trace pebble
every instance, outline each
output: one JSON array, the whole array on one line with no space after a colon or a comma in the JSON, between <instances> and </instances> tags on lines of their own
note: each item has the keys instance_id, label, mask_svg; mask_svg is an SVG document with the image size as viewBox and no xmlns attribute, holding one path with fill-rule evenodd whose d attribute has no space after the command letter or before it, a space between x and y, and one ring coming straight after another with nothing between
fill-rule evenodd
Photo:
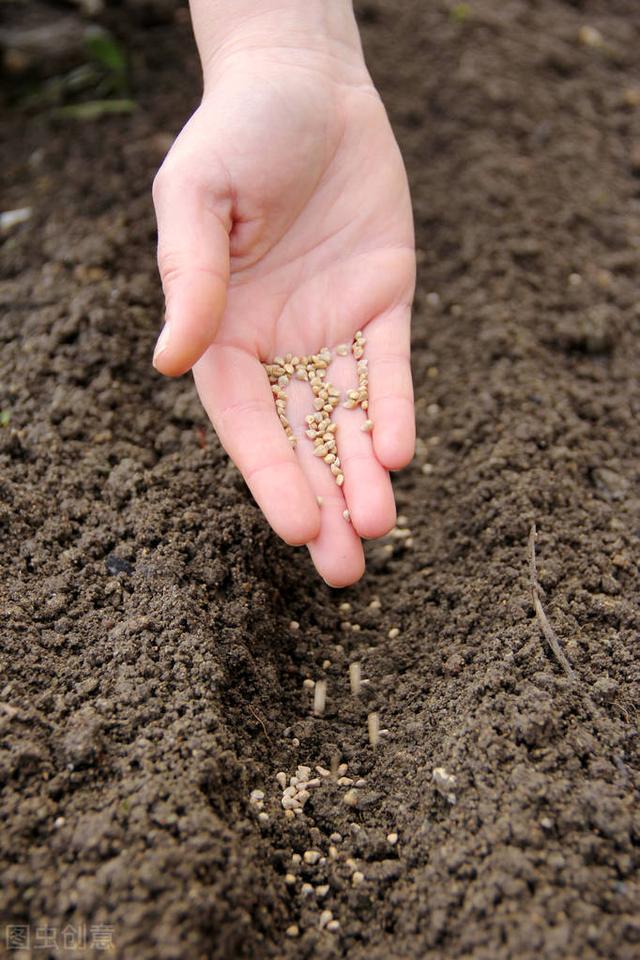
<instances>
[{"instance_id":1,"label":"pebble","mask_svg":"<svg viewBox=\"0 0 640 960\"><path fill-rule=\"evenodd\" d=\"M250 798L251 802L254 803L264 800L265 795L263 791L259 789L254 789L256 790L251 791Z\"/></svg>"},{"instance_id":2,"label":"pebble","mask_svg":"<svg viewBox=\"0 0 640 960\"><path fill-rule=\"evenodd\" d=\"M316 887L316 896L321 899L325 897L328 893L330 888L329 885L320 885Z\"/></svg>"},{"instance_id":3,"label":"pebble","mask_svg":"<svg viewBox=\"0 0 640 960\"><path fill-rule=\"evenodd\" d=\"M287 777L285 771L281 771L276 774L276 780L280 786L284 789L287 784Z\"/></svg>"},{"instance_id":4,"label":"pebble","mask_svg":"<svg viewBox=\"0 0 640 960\"><path fill-rule=\"evenodd\" d=\"M364 874L359 871L355 871L352 875L351 879L352 885L356 886L360 884L364 881Z\"/></svg>"},{"instance_id":5,"label":"pebble","mask_svg":"<svg viewBox=\"0 0 640 960\"><path fill-rule=\"evenodd\" d=\"M319 861L322 855L319 851L315 850L307 850L304 854L304 860L306 864L315 865Z\"/></svg>"},{"instance_id":6,"label":"pebble","mask_svg":"<svg viewBox=\"0 0 640 960\"><path fill-rule=\"evenodd\" d=\"M331 922L333 918L333 913L329 910L325 910L320 914L320 918L319 922L321 927L325 927Z\"/></svg>"},{"instance_id":7,"label":"pebble","mask_svg":"<svg viewBox=\"0 0 640 960\"><path fill-rule=\"evenodd\" d=\"M350 789L343 797L343 802L347 805L355 808L358 804L358 800L359 800L357 791L354 789Z\"/></svg>"},{"instance_id":8,"label":"pebble","mask_svg":"<svg viewBox=\"0 0 640 960\"><path fill-rule=\"evenodd\" d=\"M337 844L342 842L343 838L341 834L337 832L335 832L330 835L330 840L333 844Z\"/></svg>"}]
</instances>

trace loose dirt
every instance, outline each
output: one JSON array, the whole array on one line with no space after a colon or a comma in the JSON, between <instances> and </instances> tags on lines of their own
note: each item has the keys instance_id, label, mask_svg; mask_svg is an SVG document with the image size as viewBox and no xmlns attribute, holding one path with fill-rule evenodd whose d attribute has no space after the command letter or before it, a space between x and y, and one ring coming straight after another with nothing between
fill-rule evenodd
<instances>
[{"instance_id":1,"label":"loose dirt","mask_svg":"<svg viewBox=\"0 0 640 960\"><path fill-rule=\"evenodd\" d=\"M358 6L367 57L404 151L413 193L420 267L415 309L414 354L419 444L414 464L394 478L404 532L368 546L368 573L362 583L337 595L318 581L304 550L292 551L272 535L207 424L189 377L168 383L149 364L162 312L149 184L167 146L198 100L199 72L187 24L126 25L137 112L88 124L5 111L0 122L4 209L32 206L32 218L3 236L0 341L0 521L2 605L0 704L1 862L0 921L30 929L84 930L87 948L33 949L33 956L101 957L96 930L111 938L116 956L138 960L218 958L524 958L637 958L640 952L638 785L640 453L640 164L640 14L633 0L435 3L375 1ZM548 648L532 605L527 537L534 521L541 603L576 677L568 677ZM302 816L285 817L282 792L300 764L314 777ZM314 691L304 680L327 680L325 711L313 715ZM349 663L361 663L361 693L350 693ZM367 717L379 714L379 743L370 747Z\"/></svg>"}]
</instances>

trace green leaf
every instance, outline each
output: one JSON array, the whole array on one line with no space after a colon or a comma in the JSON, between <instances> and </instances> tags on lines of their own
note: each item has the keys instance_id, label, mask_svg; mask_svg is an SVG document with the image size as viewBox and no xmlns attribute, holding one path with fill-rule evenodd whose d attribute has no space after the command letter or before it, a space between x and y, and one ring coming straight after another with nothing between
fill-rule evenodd
<instances>
[{"instance_id":1,"label":"green leaf","mask_svg":"<svg viewBox=\"0 0 640 960\"><path fill-rule=\"evenodd\" d=\"M117 100L96 100L64 106L55 111L56 116L75 119L82 121L90 121L98 119L105 115L130 114L136 109L136 102L126 99Z\"/></svg>"},{"instance_id":2,"label":"green leaf","mask_svg":"<svg viewBox=\"0 0 640 960\"><path fill-rule=\"evenodd\" d=\"M126 70L126 59L121 47L113 37L106 31L98 27L94 27L87 30L85 42L89 52L95 61L117 76L124 77Z\"/></svg>"}]
</instances>

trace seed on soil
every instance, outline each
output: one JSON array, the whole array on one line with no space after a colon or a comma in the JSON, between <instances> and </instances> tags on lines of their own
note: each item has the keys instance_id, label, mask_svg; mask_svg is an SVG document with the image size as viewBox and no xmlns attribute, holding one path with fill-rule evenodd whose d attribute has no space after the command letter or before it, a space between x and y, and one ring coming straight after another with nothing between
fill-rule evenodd
<instances>
[{"instance_id":1,"label":"seed on soil","mask_svg":"<svg viewBox=\"0 0 640 960\"><path fill-rule=\"evenodd\" d=\"M304 852L304 860L306 864L315 865L319 861L321 857L321 853L319 851L311 849Z\"/></svg>"},{"instance_id":2,"label":"seed on soil","mask_svg":"<svg viewBox=\"0 0 640 960\"><path fill-rule=\"evenodd\" d=\"M311 884L307 882L302 884L300 893L304 896L310 896L314 892Z\"/></svg>"},{"instance_id":3,"label":"seed on soil","mask_svg":"<svg viewBox=\"0 0 640 960\"><path fill-rule=\"evenodd\" d=\"M378 713L372 712L367 716L368 736L370 745L375 748L378 744L380 735L379 718Z\"/></svg>"},{"instance_id":4,"label":"seed on soil","mask_svg":"<svg viewBox=\"0 0 640 960\"><path fill-rule=\"evenodd\" d=\"M299 630L300 626L299 622L292 620L289 624L289 629L293 632L295 632Z\"/></svg>"},{"instance_id":5,"label":"seed on soil","mask_svg":"<svg viewBox=\"0 0 640 960\"><path fill-rule=\"evenodd\" d=\"M341 763L338 767L337 765L336 774L338 776L342 776L346 775L348 768L348 764L346 763Z\"/></svg>"},{"instance_id":6,"label":"seed on soil","mask_svg":"<svg viewBox=\"0 0 640 960\"><path fill-rule=\"evenodd\" d=\"M263 802L265 795L263 791L258 789L254 789L256 790L251 791L250 797L250 801L253 803Z\"/></svg>"},{"instance_id":7,"label":"seed on soil","mask_svg":"<svg viewBox=\"0 0 640 960\"><path fill-rule=\"evenodd\" d=\"M284 878L284 880L285 884L290 886L295 885L296 881L296 877L295 875L291 873L287 873Z\"/></svg>"},{"instance_id":8,"label":"seed on soil","mask_svg":"<svg viewBox=\"0 0 640 960\"><path fill-rule=\"evenodd\" d=\"M313 712L317 716L323 715L326 704L326 696L327 684L325 680L318 680L315 685L314 694Z\"/></svg>"},{"instance_id":9,"label":"seed on soil","mask_svg":"<svg viewBox=\"0 0 640 960\"><path fill-rule=\"evenodd\" d=\"M333 913L329 910L324 910L320 915L319 923L320 927L324 927L328 925L333 919Z\"/></svg>"},{"instance_id":10,"label":"seed on soil","mask_svg":"<svg viewBox=\"0 0 640 960\"><path fill-rule=\"evenodd\" d=\"M326 927L328 931L333 932L337 932L340 928L340 922L336 919L332 919L327 923Z\"/></svg>"},{"instance_id":11,"label":"seed on soil","mask_svg":"<svg viewBox=\"0 0 640 960\"><path fill-rule=\"evenodd\" d=\"M380 610L382 606L381 602L378 598L374 598L369 604L369 608L373 610Z\"/></svg>"},{"instance_id":12,"label":"seed on soil","mask_svg":"<svg viewBox=\"0 0 640 960\"><path fill-rule=\"evenodd\" d=\"M328 893L330 888L329 885L318 885L315 890L316 896L320 899L324 898Z\"/></svg>"},{"instance_id":13,"label":"seed on soil","mask_svg":"<svg viewBox=\"0 0 640 960\"><path fill-rule=\"evenodd\" d=\"M393 846L397 844L398 840L398 835L396 832L392 832L388 834L386 838L389 844Z\"/></svg>"},{"instance_id":14,"label":"seed on soil","mask_svg":"<svg viewBox=\"0 0 640 960\"><path fill-rule=\"evenodd\" d=\"M326 670L330 669L332 665L332 661L327 659L325 659L322 663L322 668Z\"/></svg>"},{"instance_id":15,"label":"seed on soil","mask_svg":"<svg viewBox=\"0 0 640 960\"><path fill-rule=\"evenodd\" d=\"M258 814L258 821L261 823L265 824L269 822L269 815L265 812L263 811Z\"/></svg>"},{"instance_id":16,"label":"seed on soil","mask_svg":"<svg viewBox=\"0 0 640 960\"><path fill-rule=\"evenodd\" d=\"M388 638L392 640L398 637L400 633L400 629L396 627L392 627L388 632Z\"/></svg>"},{"instance_id":17,"label":"seed on soil","mask_svg":"<svg viewBox=\"0 0 640 960\"><path fill-rule=\"evenodd\" d=\"M315 681L309 678L308 678L303 681L303 688L311 690L315 688Z\"/></svg>"},{"instance_id":18,"label":"seed on soil","mask_svg":"<svg viewBox=\"0 0 640 960\"><path fill-rule=\"evenodd\" d=\"M445 767L435 767L432 772L432 779L437 792L441 794L447 801L450 805L455 805L456 801L456 796L453 791L456 784L456 777L448 772Z\"/></svg>"},{"instance_id":19,"label":"seed on soil","mask_svg":"<svg viewBox=\"0 0 640 960\"><path fill-rule=\"evenodd\" d=\"M337 832L335 832L330 835L329 840L330 838L331 843L336 844L338 844L342 842L343 838L341 834Z\"/></svg>"},{"instance_id":20,"label":"seed on soil","mask_svg":"<svg viewBox=\"0 0 640 960\"><path fill-rule=\"evenodd\" d=\"M349 665L349 673L351 693L356 696L360 693L361 687L361 663L356 661Z\"/></svg>"},{"instance_id":21,"label":"seed on soil","mask_svg":"<svg viewBox=\"0 0 640 960\"><path fill-rule=\"evenodd\" d=\"M353 789L349 789L343 797L343 802L347 805L352 807L356 807L358 805L359 799L357 790Z\"/></svg>"},{"instance_id":22,"label":"seed on soil","mask_svg":"<svg viewBox=\"0 0 640 960\"><path fill-rule=\"evenodd\" d=\"M360 871L356 871L352 874L351 878L352 886L356 886L360 884L364 881L364 874Z\"/></svg>"},{"instance_id":23,"label":"seed on soil","mask_svg":"<svg viewBox=\"0 0 640 960\"><path fill-rule=\"evenodd\" d=\"M317 773L324 778L331 776L331 771L321 766L316 766L315 768Z\"/></svg>"}]
</instances>

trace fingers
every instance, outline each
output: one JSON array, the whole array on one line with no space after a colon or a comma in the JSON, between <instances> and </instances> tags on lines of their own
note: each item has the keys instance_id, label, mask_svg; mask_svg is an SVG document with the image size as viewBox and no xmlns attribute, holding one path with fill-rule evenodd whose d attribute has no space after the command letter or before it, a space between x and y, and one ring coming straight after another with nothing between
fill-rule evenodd
<instances>
[{"instance_id":1,"label":"fingers","mask_svg":"<svg viewBox=\"0 0 640 960\"><path fill-rule=\"evenodd\" d=\"M388 472L378 460L374 452L371 433L363 430L368 416L359 408L348 410L340 406L335 411L333 418L337 425L337 446L345 478L342 489L354 528L361 537L372 539L385 535L394 525L396 515L394 497ZM349 389L357 388L357 373L351 356L344 357L336 356L332 364L330 375L331 381L343 391L344 396Z\"/></svg>"},{"instance_id":2,"label":"fingers","mask_svg":"<svg viewBox=\"0 0 640 960\"><path fill-rule=\"evenodd\" d=\"M374 425L372 433L374 450L378 461L389 470L397 470L406 465L413 456L415 445L415 418L410 361L410 308L405 306L375 319L366 328L366 353L369 370L369 415Z\"/></svg>"},{"instance_id":3,"label":"fingers","mask_svg":"<svg viewBox=\"0 0 640 960\"><path fill-rule=\"evenodd\" d=\"M235 347L214 345L194 368L194 376L200 397L224 448L241 471L258 505L277 534L290 544L304 544L316 538L320 531L320 513L316 498L277 417L272 394L267 377L259 361Z\"/></svg>"},{"instance_id":4,"label":"fingers","mask_svg":"<svg viewBox=\"0 0 640 960\"><path fill-rule=\"evenodd\" d=\"M360 538L352 523L344 516L347 506L342 487L338 487L328 465L313 454L314 446L304 433L308 426L303 418L314 410L310 405L310 392L307 384L292 382L288 389L287 416L299 438L296 451L299 462L315 495L321 499L320 513L321 527L319 533L308 545L311 557L319 573L330 586L343 587L356 582L364 573L364 555Z\"/></svg>"},{"instance_id":5,"label":"fingers","mask_svg":"<svg viewBox=\"0 0 640 960\"><path fill-rule=\"evenodd\" d=\"M229 273L229 237L231 204L220 194L221 199L214 202L211 183L184 173L184 167L169 159L157 175L153 192L158 228L158 262L166 303L166 321L154 354L154 364L159 371L170 376L180 375L190 368L214 340L225 307Z\"/></svg>"}]
</instances>

